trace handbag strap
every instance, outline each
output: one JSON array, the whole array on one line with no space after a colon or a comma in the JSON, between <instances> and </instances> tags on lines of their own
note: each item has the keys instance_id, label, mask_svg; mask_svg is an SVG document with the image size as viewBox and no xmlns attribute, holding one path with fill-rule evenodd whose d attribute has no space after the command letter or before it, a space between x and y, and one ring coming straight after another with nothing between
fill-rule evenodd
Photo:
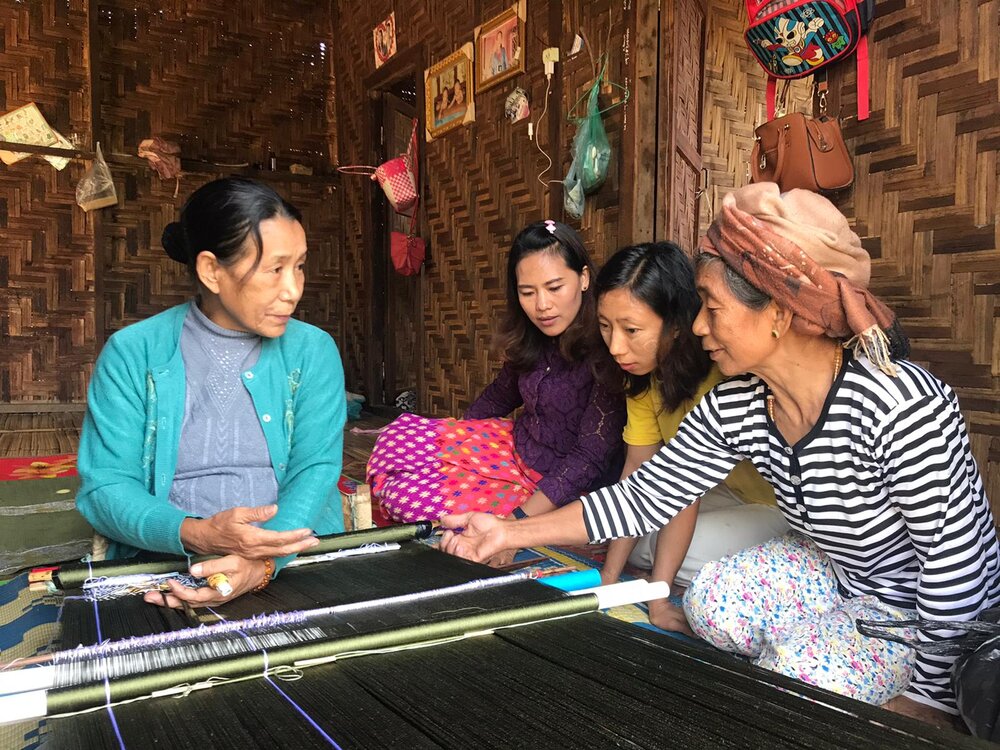
<instances>
[{"instance_id":1,"label":"handbag strap","mask_svg":"<svg viewBox=\"0 0 1000 750\"><path fill-rule=\"evenodd\" d=\"M785 153L788 149L789 127L786 123L780 127L777 141L775 170L772 181L779 184L785 162Z\"/></svg>"}]
</instances>

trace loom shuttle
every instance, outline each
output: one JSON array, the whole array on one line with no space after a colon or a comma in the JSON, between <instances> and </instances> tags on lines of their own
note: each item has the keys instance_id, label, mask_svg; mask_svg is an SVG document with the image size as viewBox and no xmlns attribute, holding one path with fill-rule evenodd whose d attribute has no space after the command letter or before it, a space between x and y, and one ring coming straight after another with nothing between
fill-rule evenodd
<instances>
[{"instance_id":1,"label":"loom shuttle","mask_svg":"<svg viewBox=\"0 0 1000 750\"><path fill-rule=\"evenodd\" d=\"M554 576L544 577L536 579L543 584L564 591L570 592L582 589L594 588L601 585L600 572L595 569L588 569Z\"/></svg>"}]
</instances>

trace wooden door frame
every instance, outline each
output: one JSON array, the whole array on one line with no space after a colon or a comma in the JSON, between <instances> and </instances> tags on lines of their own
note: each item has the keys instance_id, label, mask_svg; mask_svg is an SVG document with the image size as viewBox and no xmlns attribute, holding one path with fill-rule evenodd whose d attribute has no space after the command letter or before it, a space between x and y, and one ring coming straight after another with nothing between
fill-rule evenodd
<instances>
[{"instance_id":1,"label":"wooden door frame","mask_svg":"<svg viewBox=\"0 0 1000 750\"><path fill-rule=\"evenodd\" d=\"M690 114L678 112L672 101L681 55L692 53L690 49L678 49L675 3L661 3L656 0L636 0L627 11L626 24L633 42L625 71L632 93L626 111L630 125L622 141L622 158L624 163L632 165L630 173L623 176L621 241L621 245L658 240L674 240L690 251L697 236L697 219L692 227L677 228L677 218L669 203L674 175L671 160L675 150L680 150L692 165L700 165L704 112L704 74L699 87L697 115L698 143L679 143L677 117ZM707 27L711 11L709 0L693 0L701 6L705 17L699 47L704 57Z\"/></svg>"},{"instance_id":2,"label":"wooden door frame","mask_svg":"<svg viewBox=\"0 0 1000 750\"><path fill-rule=\"evenodd\" d=\"M426 184L423 130L424 116L424 91L423 72L426 67L424 45L415 45L395 55L379 69L363 79L363 86L367 96L368 126L363 133L366 163L376 165L384 155L380 135L383 117L382 93L399 81L412 76L416 90L416 114L420 123L418 127L418 170L420 199L417 225L420 236L426 237ZM364 368L365 388L369 398L366 408L390 416L398 413L393 404L374 404L375 393L381 401L385 391L385 380L380 371L383 366L385 309L378 310L374 300L378 291L385 292L372 264L367 262L363 264L364 288L368 290L372 300L365 333L366 362ZM424 331L425 290L426 286L425 262L417 279L418 330L416 361L417 412L422 412L425 398ZM386 199L381 190L371 190L371 200L365 202L361 248L372 247L376 241L385 241L384 236L380 236L378 218L385 211Z\"/></svg>"}]
</instances>

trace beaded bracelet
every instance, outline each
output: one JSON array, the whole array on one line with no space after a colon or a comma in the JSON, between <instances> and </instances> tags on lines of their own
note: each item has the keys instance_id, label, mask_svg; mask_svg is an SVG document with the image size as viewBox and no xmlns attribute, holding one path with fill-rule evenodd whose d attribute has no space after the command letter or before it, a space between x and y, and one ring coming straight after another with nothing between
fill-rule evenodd
<instances>
[{"instance_id":1,"label":"beaded bracelet","mask_svg":"<svg viewBox=\"0 0 1000 750\"><path fill-rule=\"evenodd\" d=\"M275 570L275 564L273 558L265 558L263 561L265 565L265 573L263 579L258 585L251 589L250 593L256 593L261 591L267 587L272 580Z\"/></svg>"}]
</instances>

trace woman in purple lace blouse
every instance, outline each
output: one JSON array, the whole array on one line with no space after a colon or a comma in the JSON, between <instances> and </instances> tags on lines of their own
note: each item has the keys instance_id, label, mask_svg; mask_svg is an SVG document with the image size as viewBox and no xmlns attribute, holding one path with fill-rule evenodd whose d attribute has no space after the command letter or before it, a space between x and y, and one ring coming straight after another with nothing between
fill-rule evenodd
<instances>
[{"instance_id":1,"label":"woman in purple lace blouse","mask_svg":"<svg viewBox=\"0 0 1000 750\"><path fill-rule=\"evenodd\" d=\"M483 511L499 516L545 513L618 479L624 460L622 432L626 417L624 396L598 383L594 374L598 367L613 366L597 327L595 294L590 287L594 269L581 239L573 229L552 220L529 225L515 237L507 263L507 309L497 339L506 364L461 419L433 419L405 413L382 431L368 464L367 479L383 508L396 520L409 522L469 511ZM520 409L513 421L507 417Z\"/></svg>"},{"instance_id":2,"label":"woman in purple lace blouse","mask_svg":"<svg viewBox=\"0 0 1000 750\"><path fill-rule=\"evenodd\" d=\"M580 236L570 227L552 220L530 224L513 241L507 264L506 314L497 337L506 361L499 374L467 410L465 419L504 417L523 407L514 420L513 440L516 457L540 475L534 490L515 514L537 515L564 505L591 489L614 483L623 465L622 431L626 417L624 398L594 380L595 366L607 355L596 321L596 302L590 281L596 272Z\"/></svg>"}]
</instances>

